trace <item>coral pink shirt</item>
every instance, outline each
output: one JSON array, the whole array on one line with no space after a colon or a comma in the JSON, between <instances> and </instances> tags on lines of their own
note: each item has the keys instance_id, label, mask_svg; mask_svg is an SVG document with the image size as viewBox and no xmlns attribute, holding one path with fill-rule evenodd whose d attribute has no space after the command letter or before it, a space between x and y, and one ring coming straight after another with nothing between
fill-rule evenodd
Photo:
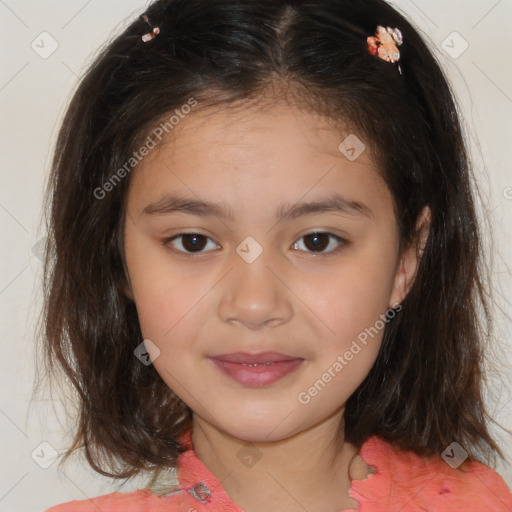
<instances>
[{"instance_id":1,"label":"coral pink shirt","mask_svg":"<svg viewBox=\"0 0 512 512\"><path fill-rule=\"evenodd\" d=\"M366 462L378 471L364 480L353 480L349 495L359 503L358 512L444 512L448 511L467 512L512 512L512 494L500 475L482 463L465 461L458 469L453 469L440 457L423 458L412 452L399 451L377 436L373 436L364 443L359 453ZM128 493L116 492L88 500L73 501L52 507L43 512L181 512L185 511L206 512L244 512L228 496L217 479L197 457L193 448L190 430L180 440L189 448L179 456L177 476L181 489L168 496L160 497L145 489Z\"/></svg>"}]
</instances>

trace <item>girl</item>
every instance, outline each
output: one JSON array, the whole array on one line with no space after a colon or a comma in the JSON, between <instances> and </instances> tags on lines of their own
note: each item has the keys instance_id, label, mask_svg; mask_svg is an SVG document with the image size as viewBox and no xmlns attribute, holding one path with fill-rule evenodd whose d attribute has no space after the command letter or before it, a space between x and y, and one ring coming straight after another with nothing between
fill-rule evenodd
<instances>
[{"instance_id":1,"label":"girl","mask_svg":"<svg viewBox=\"0 0 512 512\"><path fill-rule=\"evenodd\" d=\"M64 459L81 447L94 471L115 478L129 478L146 471L153 473L146 488L127 493L119 492L49 508L49 512L96 511L288 511L512 511L512 495L499 474L483 463L503 454L489 433L482 397L482 354L489 317L470 170L454 100L441 69L415 28L383 0L159 0L103 50L80 84L63 121L56 148L48 196L50 230L45 269L45 347L50 369L72 382L80 405L75 438Z\"/></svg>"}]
</instances>

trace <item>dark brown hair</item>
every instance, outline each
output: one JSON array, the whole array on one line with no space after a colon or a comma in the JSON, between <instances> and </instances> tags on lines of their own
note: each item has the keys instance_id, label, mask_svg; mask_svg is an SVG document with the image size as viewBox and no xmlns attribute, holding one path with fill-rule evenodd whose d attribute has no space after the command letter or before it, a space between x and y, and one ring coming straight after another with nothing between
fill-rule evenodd
<instances>
[{"instance_id":1,"label":"dark brown hair","mask_svg":"<svg viewBox=\"0 0 512 512\"><path fill-rule=\"evenodd\" d=\"M474 186L456 105L442 70L421 36L403 16L381 0L159 0L145 11L152 25L160 27L160 34L145 44L140 37L151 29L139 18L103 49L82 79L66 113L58 136L47 193L48 231L44 278L43 348L48 375L63 376L77 396L77 423L74 441L63 459L81 447L92 467L104 475L125 479L142 471L175 466L181 447L177 437L191 426L192 411L166 385L152 365L145 366L133 355L142 338L135 305L125 294L126 279L122 235L129 174L99 198L96 192L126 163L161 120L194 98L198 109L216 105L219 109L256 100L276 85L313 110L348 123L372 149L394 201L402 249L413 242L418 214L426 204L431 208L431 226L415 281L398 314L386 327L380 353L370 373L345 405L345 439L359 447L370 435L378 435L397 446L424 455L440 453L455 440L474 458L503 456L488 430L489 417L483 405L483 363L491 322L474 198ZM403 33L399 74L398 67L368 53L366 37L374 34L377 25L398 27Z\"/></svg>"}]
</instances>

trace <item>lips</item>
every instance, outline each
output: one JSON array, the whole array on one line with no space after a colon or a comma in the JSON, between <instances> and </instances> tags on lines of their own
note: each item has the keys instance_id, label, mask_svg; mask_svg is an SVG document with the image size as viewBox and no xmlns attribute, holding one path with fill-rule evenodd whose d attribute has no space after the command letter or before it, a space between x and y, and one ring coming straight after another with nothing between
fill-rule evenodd
<instances>
[{"instance_id":1,"label":"lips","mask_svg":"<svg viewBox=\"0 0 512 512\"><path fill-rule=\"evenodd\" d=\"M210 357L211 360L220 371L231 379L245 386L252 387L266 386L274 383L300 368L305 359L289 355L273 352L267 352L256 354L240 353L223 354Z\"/></svg>"},{"instance_id":2,"label":"lips","mask_svg":"<svg viewBox=\"0 0 512 512\"><path fill-rule=\"evenodd\" d=\"M283 354L275 352L267 352L256 354L252 354L240 352L235 353L212 356L211 357L220 361L250 365L269 365L277 362L297 360L298 359L302 359L295 356Z\"/></svg>"}]
</instances>

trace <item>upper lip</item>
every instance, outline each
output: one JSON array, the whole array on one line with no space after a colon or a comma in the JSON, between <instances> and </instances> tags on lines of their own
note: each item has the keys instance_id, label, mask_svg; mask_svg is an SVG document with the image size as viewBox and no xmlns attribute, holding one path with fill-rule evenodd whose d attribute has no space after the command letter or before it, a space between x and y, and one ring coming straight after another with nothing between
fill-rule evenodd
<instances>
[{"instance_id":1,"label":"upper lip","mask_svg":"<svg viewBox=\"0 0 512 512\"><path fill-rule=\"evenodd\" d=\"M233 353L216 355L211 357L218 360L243 364L262 364L274 362L302 359L297 357L276 352L264 352L255 354L251 354L242 352Z\"/></svg>"}]
</instances>

